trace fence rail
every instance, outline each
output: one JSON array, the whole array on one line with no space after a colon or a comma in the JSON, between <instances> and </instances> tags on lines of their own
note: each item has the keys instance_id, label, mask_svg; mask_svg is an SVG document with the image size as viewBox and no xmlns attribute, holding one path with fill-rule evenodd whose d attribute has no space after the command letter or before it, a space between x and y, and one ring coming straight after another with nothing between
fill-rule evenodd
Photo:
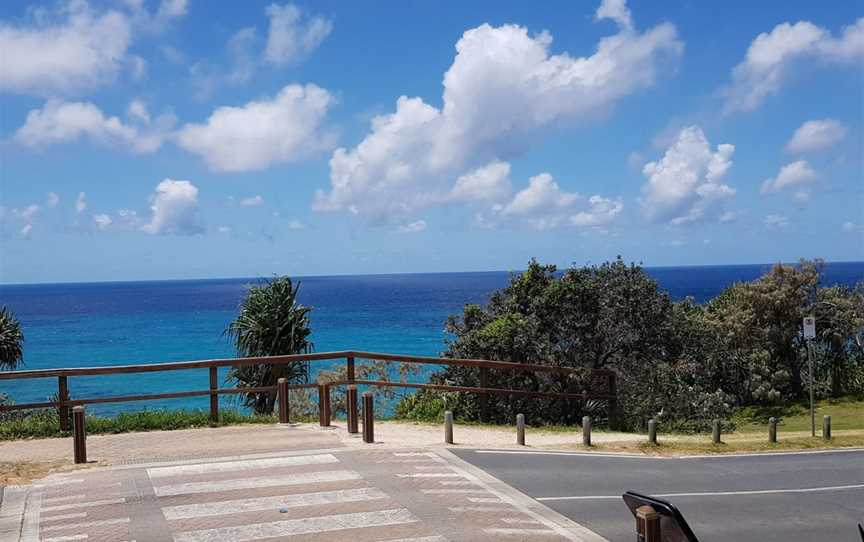
<instances>
[{"instance_id":1,"label":"fence rail","mask_svg":"<svg viewBox=\"0 0 864 542\"><path fill-rule=\"evenodd\" d=\"M511 362L474 359L456 359L349 350L341 351L281 356L218 359L130 365L29 370L0 373L0 381L43 378L58 378L58 400L48 402L0 405L0 412L46 408L58 408L62 430L69 430L71 407L89 404L113 403L210 396L210 418L218 421L219 395L245 393L277 393L277 385L252 388L219 388L218 368L264 364L281 365L299 362L346 360L346 380L328 383L323 386L359 385L429 389L480 394L481 419L488 417L486 398L489 394L498 394L565 399L592 400L606 400L610 426L615 424L617 410L617 390L615 373L610 370L591 370L588 375L606 380L606 393L561 393L514 389L492 388L487 385L489 369L565 375L585 375L584 371L577 369ZM200 369L209 369L209 388L205 390L92 398L71 398L68 383L69 377L142 373ZM480 370L479 387L355 379L355 358L399 363L444 365L476 368ZM320 384L292 384L287 389L320 388ZM318 407L329 412L329 404Z\"/></svg>"}]
</instances>

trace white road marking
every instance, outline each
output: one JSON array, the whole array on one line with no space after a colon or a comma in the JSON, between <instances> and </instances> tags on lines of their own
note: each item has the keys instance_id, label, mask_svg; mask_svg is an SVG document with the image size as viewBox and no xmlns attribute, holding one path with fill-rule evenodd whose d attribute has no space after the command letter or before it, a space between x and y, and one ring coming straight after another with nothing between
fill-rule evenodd
<instances>
[{"instance_id":1,"label":"white road marking","mask_svg":"<svg viewBox=\"0 0 864 542\"><path fill-rule=\"evenodd\" d=\"M477 494L488 495L491 493L485 489L480 488L478 489L424 489L420 491L425 494L442 494L446 495L451 494Z\"/></svg>"},{"instance_id":2,"label":"white road marking","mask_svg":"<svg viewBox=\"0 0 864 542\"><path fill-rule=\"evenodd\" d=\"M468 480L437 480L436 483L445 486L473 486L478 485L476 482Z\"/></svg>"},{"instance_id":3,"label":"white road marking","mask_svg":"<svg viewBox=\"0 0 864 542\"><path fill-rule=\"evenodd\" d=\"M482 530L486 533L491 535L506 536L535 536L539 535L550 536L558 536L558 533L549 529L529 529L507 528L490 528Z\"/></svg>"},{"instance_id":4,"label":"white road marking","mask_svg":"<svg viewBox=\"0 0 864 542\"><path fill-rule=\"evenodd\" d=\"M243 471L259 469L334 463L339 461L331 454L294 456L235 461L172 466L146 469L151 479L155 479L187 475L224 472Z\"/></svg>"},{"instance_id":5,"label":"white road marking","mask_svg":"<svg viewBox=\"0 0 864 542\"><path fill-rule=\"evenodd\" d=\"M392 454L397 457L419 457L417 456L433 457L433 455L428 452L396 452Z\"/></svg>"},{"instance_id":6,"label":"white road marking","mask_svg":"<svg viewBox=\"0 0 864 542\"><path fill-rule=\"evenodd\" d=\"M554 456L594 457L613 458L636 459L648 459L652 460L663 459L673 459L673 457L638 455L637 454L584 452L552 452L530 451L502 450L474 450L474 453L483 454L523 455Z\"/></svg>"},{"instance_id":7,"label":"white road marking","mask_svg":"<svg viewBox=\"0 0 864 542\"><path fill-rule=\"evenodd\" d=\"M417 465L413 468L415 468L418 470L425 470L444 469L448 469L447 465L437 464L435 465Z\"/></svg>"},{"instance_id":8,"label":"white road marking","mask_svg":"<svg viewBox=\"0 0 864 542\"><path fill-rule=\"evenodd\" d=\"M408 464L425 463L442 463L442 461L436 460L432 458L412 458L407 459L389 459L376 461L376 463L382 464L383 463Z\"/></svg>"},{"instance_id":9,"label":"white road marking","mask_svg":"<svg viewBox=\"0 0 864 542\"><path fill-rule=\"evenodd\" d=\"M93 501L88 501L43 507L42 508L42 512L51 512L67 510L78 508L92 507L125 503L125 498L116 498L114 499L105 499Z\"/></svg>"},{"instance_id":10,"label":"white road marking","mask_svg":"<svg viewBox=\"0 0 864 542\"><path fill-rule=\"evenodd\" d=\"M77 523L69 523L61 525L54 525L42 527L42 532L47 532L65 529L71 529L75 528L78 529L92 527L98 527L112 525L122 524L130 522L130 518L119 518L104 520L100 520Z\"/></svg>"},{"instance_id":11,"label":"white road marking","mask_svg":"<svg viewBox=\"0 0 864 542\"><path fill-rule=\"evenodd\" d=\"M473 503L504 503L501 499L497 497L468 497L467 500Z\"/></svg>"},{"instance_id":12,"label":"white road marking","mask_svg":"<svg viewBox=\"0 0 864 542\"><path fill-rule=\"evenodd\" d=\"M174 535L175 542L213 542L220 541L241 542L265 538L285 537L350 529L406 524L419 521L405 508L380 511L343 514L290 520L268 523L210 529L178 533Z\"/></svg>"},{"instance_id":13,"label":"white road marking","mask_svg":"<svg viewBox=\"0 0 864 542\"><path fill-rule=\"evenodd\" d=\"M59 502L68 501L72 500L73 501L82 499L86 497L84 494L79 494L75 495L61 497L45 498L43 500L43 504L51 504Z\"/></svg>"},{"instance_id":14,"label":"white road marking","mask_svg":"<svg viewBox=\"0 0 864 542\"><path fill-rule=\"evenodd\" d=\"M63 542L81 540L85 540L90 537L86 534L78 534L74 535L46 538L42 538L42 542Z\"/></svg>"},{"instance_id":15,"label":"white road marking","mask_svg":"<svg viewBox=\"0 0 864 542\"><path fill-rule=\"evenodd\" d=\"M474 512L493 512L497 513L502 512L512 513L513 510L510 508L501 507L483 506L467 506L461 507L449 507L448 509L453 512L459 513Z\"/></svg>"},{"instance_id":16,"label":"white road marking","mask_svg":"<svg viewBox=\"0 0 864 542\"><path fill-rule=\"evenodd\" d=\"M249 489L287 485L297 485L315 483L352 480L362 479L357 472L341 470L342 471L330 471L303 473L274 477L263 477L217 481L185 483L172 485L158 486L154 488L155 494L160 497L186 494L205 493L212 493L240 489Z\"/></svg>"},{"instance_id":17,"label":"white road marking","mask_svg":"<svg viewBox=\"0 0 864 542\"><path fill-rule=\"evenodd\" d=\"M164 515L167 520L172 520L212 516L246 512L337 503L357 502L388 498L386 494L376 488L360 488L322 492L284 495L185 505L166 507L162 509Z\"/></svg>"},{"instance_id":18,"label":"white road marking","mask_svg":"<svg viewBox=\"0 0 864 542\"><path fill-rule=\"evenodd\" d=\"M51 522L61 520L74 519L78 519L83 518L87 516L87 512L83 512L79 513L74 513L57 515L46 517L42 516L41 521L42 523Z\"/></svg>"},{"instance_id":19,"label":"white road marking","mask_svg":"<svg viewBox=\"0 0 864 542\"><path fill-rule=\"evenodd\" d=\"M397 474L398 477L403 478L452 478L454 477L459 478L463 477L459 474L455 473L426 473L404 474Z\"/></svg>"},{"instance_id":20,"label":"white road marking","mask_svg":"<svg viewBox=\"0 0 864 542\"><path fill-rule=\"evenodd\" d=\"M660 494L653 494L653 496L660 497L689 497L712 496L730 496L753 495L761 495L791 493L804 493L834 491L838 491L864 488L864 484L855 484L853 485L833 486L809 488L777 489L710 492L672 493ZM594 496L540 497L535 500L542 501L579 500L621 499L621 495L596 495Z\"/></svg>"},{"instance_id":21,"label":"white road marking","mask_svg":"<svg viewBox=\"0 0 864 542\"><path fill-rule=\"evenodd\" d=\"M734 458L749 457L747 458L770 456L803 455L836 454L837 453L860 453L864 452L864 448L851 448L847 449L810 450L799 451L777 452L759 452L749 453L727 454L695 455L690 455L678 456L679 459L717 459Z\"/></svg>"},{"instance_id":22,"label":"white road marking","mask_svg":"<svg viewBox=\"0 0 864 542\"><path fill-rule=\"evenodd\" d=\"M449 542L445 537L438 535L434 535L433 536L393 539L381 540L378 542Z\"/></svg>"}]
</instances>

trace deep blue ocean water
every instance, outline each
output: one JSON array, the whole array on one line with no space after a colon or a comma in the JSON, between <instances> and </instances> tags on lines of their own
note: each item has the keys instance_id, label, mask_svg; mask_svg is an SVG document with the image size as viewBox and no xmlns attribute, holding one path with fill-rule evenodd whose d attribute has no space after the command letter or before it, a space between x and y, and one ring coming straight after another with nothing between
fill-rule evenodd
<instances>
[{"instance_id":1,"label":"deep blue ocean water","mask_svg":"<svg viewBox=\"0 0 864 542\"><path fill-rule=\"evenodd\" d=\"M233 357L232 347L223 333L249 286L258 279L216 279L204 280L18 285L0 285L0 304L9 307L21 321L25 335L25 369L114 365ZM311 313L315 351L351 349L434 356L444 348L444 322L449 314L459 313L465 303L484 303L492 291L508 284L509 272L485 272L314 277L301 278L300 302L315 309ZM72 397L92 397L205 389L208 382L207 370L70 378ZM703 303L734 282L755 279L770 267L766 265L646 268L650 275L675 299L691 296ZM0 392L11 396L17 402L38 402L56 393L56 378L0 382ZM206 408L206 397L169 401L110 404L87 407L102 414L145 408ZM822 284L853 284L864 279L864 262L827 264Z\"/></svg>"}]
</instances>

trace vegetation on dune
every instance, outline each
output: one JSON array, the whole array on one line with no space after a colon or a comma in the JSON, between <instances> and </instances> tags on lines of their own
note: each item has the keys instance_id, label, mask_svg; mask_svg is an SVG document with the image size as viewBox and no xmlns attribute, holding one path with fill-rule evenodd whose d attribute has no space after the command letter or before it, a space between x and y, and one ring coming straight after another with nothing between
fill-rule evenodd
<instances>
[{"instance_id":1,"label":"vegetation on dune","mask_svg":"<svg viewBox=\"0 0 864 542\"><path fill-rule=\"evenodd\" d=\"M666 430L706 430L717 417L732 426L732 410L743 407L779 407L803 399L809 391L806 376L807 354L801 328L803 316L813 314L817 317L818 336L813 346L817 398L864 394L864 348L857 334L864 325L864 287L819 287L821 261L802 261L798 266L778 264L758 280L734 284L703 306L688 299L673 303L639 265L627 265L620 259L597 266L570 269L559 274L554 266L530 262L527 271L513 276L508 287L493 293L487 306L466 305L462 315L449 317L446 328L451 335L445 356L492 359L584 369L582 375L562 376L490 370L489 386L563 392L603 389L602 383L590 381L588 369L611 369L617 373L621 428L642 429L649 418L658 419ZM534 424L576 423L586 413L602 424L605 413L600 402L551 401L497 395L489 397L491 421L508 422L520 411ZM479 397L472 394L446 394L424 390L400 403L396 413L404 418L435 419L445 407L468 420L479 419ZM449 366L433 377L438 381L467 386L479 386L478 369Z\"/></svg>"},{"instance_id":2,"label":"vegetation on dune","mask_svg":"<svg viewBox=\"0 0 864 542\"><path fill-rule=\"evenodd\" d=\"M24 338L20 323L11 311L4 307L0 307L0 370L15 370L23 361L23 346Z\"/></svg>"},{"instance_id":3,"label":"vegetation on dune","mask_svg":"<svg viewBox=\"0 0 864 542\"><path fill-rule=\"evenodd\" d=\"M271 280L252 287L239 308L239 313L225 332L233 341L238 357L258 357L309 353L314 348L310 338L311 333L309 315L311 309L296 302L300 283L294 284L289 277L277 277ZM308 362L296 362L287 364L256 364L230 368L228 379L235 382L238 387L255 387L274 386L280 378L286 378L291 383L305 383L308 379ZM259 414L272 414L275 404L275 393L260 393L252 392L241 395L243 404Z\"/></svg>"}]
</instances>

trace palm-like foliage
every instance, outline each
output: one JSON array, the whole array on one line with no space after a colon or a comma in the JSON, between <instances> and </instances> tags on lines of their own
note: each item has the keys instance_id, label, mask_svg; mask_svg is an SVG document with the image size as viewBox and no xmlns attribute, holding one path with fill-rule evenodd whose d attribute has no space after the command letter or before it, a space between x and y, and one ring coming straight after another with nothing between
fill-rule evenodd
<instances>
[{"instance_id":1,"label":"palm-like foliage","mask_svg":"<svg viewBox=\"0 0 864 542\"><path fill-rule=\"evenodd\" d=\"M255 357L309 353L314 345L308 340L311 333L309 317L310 308L297 303L299 283L295 285L289 277L277 277L269 281L252 287L240 307L238 315L225 331L233 342L239 357ZM299 362L288 364L258 364L232 368L227 378L236 382L237 387L258 387L275 385L278 379L283 377L294 383L306 382L308 378L308 363ZM275 402L275 393L252 393L242 394L244 404L258 413L272 414Z\"/></svg>"},{"instance_id":2,"label":"palm-like foliage","mask_svg":"<svg viewBox=\"0 0 864 542\"><path fill-rule=\"evenodd\" d=\"M16 317L5 307L0 307L0 370L6 369L13 370L23 361L23 341L24 339L20 324Z\"/></svg>"}]
</instances>

